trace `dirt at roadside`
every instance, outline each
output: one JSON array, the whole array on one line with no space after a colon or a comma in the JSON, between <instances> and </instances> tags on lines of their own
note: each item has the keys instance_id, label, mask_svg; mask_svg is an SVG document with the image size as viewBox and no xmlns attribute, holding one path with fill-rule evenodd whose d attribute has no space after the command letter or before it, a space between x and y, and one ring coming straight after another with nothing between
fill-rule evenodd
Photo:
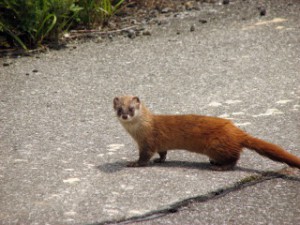
<instances>
[{"instance_id":1,"label":"dirt at roadside","mask_svg":"<svg viewBox=\"0 0 300 225\"><path fill-rule=\"evenodd\" d=\"M88 38L92 38L107 37L111 39L115 36L121 34L125 34L130 38L134 38L139 35L151 35L151 31L145 30L146 25L160 25L161 19L173 16L186 11L201 10L204 4L230 4L230 1L233 2L237 0L125 0L120 9L104 26L97 28L93 30L74 30L66 35L65 40L75 40ZM113 0L117 2L121 0Z\"/></svg>"},{"instance_id":2,"label":"dirt at roadside","mask_svg":"<svg viewBox=\"0 0 300 225\"><path fill-rule=\"evenodd\" d=\"M129 25L139 22L145 24L148 22L161 15L169 16L171 13L195 10L201 10L201 4L205 3L209 4L228 4L230 0L126 0L123 4L119 12L112 18L108 24L108 28L112 28L121 27L125 24Z\"/></svg>"}]
</instances>

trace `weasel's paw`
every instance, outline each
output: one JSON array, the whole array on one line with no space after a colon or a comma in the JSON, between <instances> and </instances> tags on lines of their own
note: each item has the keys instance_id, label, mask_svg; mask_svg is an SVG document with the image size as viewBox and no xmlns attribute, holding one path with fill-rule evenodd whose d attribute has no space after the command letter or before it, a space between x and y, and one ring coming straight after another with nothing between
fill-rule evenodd
<instances>
[{"instance_id":1,"label":"weasel's paw","mask_svg":"<svg viewBox=\"0 0 300 225\"><path fill-rule=\"evenodd\" d=\"M138 165L139 167L138 162L131 162L127 164L127 167L138 167Z\"/></svg>"},{"instance_id":2,"label":"weasel's paw","mask_svg":"<svg viewBox=\"0 0 300 225\"><path fill-rule=\"evenodd\" d=\"M147 165L147 163L141 163L137 161L133 162L131 162L127 164L127 167L142 167Z\"/></svg>"},{"instance_id":3,"label":"weasel's paw","mask_svg":"<svg viewBox=\"0 0 300 225\"><path fill-rule=\"evenodd\" d=\"M164 163L165 161L166 160L161 158L157 158L152 161L155 163Z\"/></svg>"},{"instance_id":4,"label":"weasel's paw","mask_svg":"<svg viewBox=\"0 0 300 225\"><path fill-rule=\"evenodd\" d=\"M221 165L219 164L215 161L211 159L209 161L211 165L217 165L215 166Z\"/></svg>"}]
</instances>

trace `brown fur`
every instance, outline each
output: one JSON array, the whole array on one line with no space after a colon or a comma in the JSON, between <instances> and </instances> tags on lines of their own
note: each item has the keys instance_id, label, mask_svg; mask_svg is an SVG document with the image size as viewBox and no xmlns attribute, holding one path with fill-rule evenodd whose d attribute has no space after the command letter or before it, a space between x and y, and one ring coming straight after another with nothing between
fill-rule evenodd
<instances>
[{"instance_id":1,"label":"brown fur","mask_svg":"<svg viewBox=\"0 0 300 225\"><path fill-rule=\"evenodd\" d=\"M123 96L114 98L114 108L121 123L127 131L137 143L139 147L139 160L131 163L127 166L145 166L156 152L161 156L154 162L164 162L168 150L182 149L207 155L214 168L224 170L233 168L236 164L244 147L255 150L259 154L267 157L275 161L282 162L294 167L300 168L300 158L293 155L278 146L253 137L243 131L237 127L229 120L220 118L197 115L156 115L151 113L140 101L138 97L128 96Z\"/></svg>"}]
</instances>

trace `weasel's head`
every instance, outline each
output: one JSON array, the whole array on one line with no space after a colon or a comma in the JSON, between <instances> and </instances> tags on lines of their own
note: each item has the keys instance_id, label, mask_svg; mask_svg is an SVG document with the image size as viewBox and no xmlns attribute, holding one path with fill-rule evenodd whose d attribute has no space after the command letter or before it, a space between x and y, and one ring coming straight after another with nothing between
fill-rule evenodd
<instances>
[{"instance_id":1,"label":"weasel's head","mask_svg":"<svg viewBox=\"0 0 300 225\"><path fill-rule=\"evenodd\" d=\"M123 123L131 122L138 118L140 114L141 103L140 102L139 98L136 96L122 96L118 97L115 97L113 101L113 106L117 116L119 120Z\"/></svg>"}]
</instances>

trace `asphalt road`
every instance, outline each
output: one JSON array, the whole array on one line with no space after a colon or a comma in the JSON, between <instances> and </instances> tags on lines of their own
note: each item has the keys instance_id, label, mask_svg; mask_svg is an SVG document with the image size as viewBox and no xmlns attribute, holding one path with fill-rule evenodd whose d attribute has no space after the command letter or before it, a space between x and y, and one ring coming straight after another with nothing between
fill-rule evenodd
<instances>
[{"instance_id":1,"label":"asphalt road","mask_svg":"<svg viewBox=\"0 0 300 225\"><path fill-rule=\"evenodd\" d=\"M207 157L183 151L170 152L165 165L153 165L143 168L125 168L126 163L137 158L136 146L119 124L113 112L112 101L115 96L125 94L138 95L153 112L177 114L194 113L228 118L251 134L279 145L300 157L300 1L262 1L267 10L266 16L260 16L256 1L233 1L228 5L203 4L200 10L161 18L160 26L152 25L148 27L152 35L130 39L121 36L98 43L92 41L70 44L68 48L58 51L53 50L36 56L13 59L1 59L0 76L0 224L101 224L107 222L123 221L132 217L141 218L151 214L151 220L142 220L139 224L295 224L300 221L299 215L300 176L297 170L282 178L272 177L247 187L232 189L242 183L252 181L253 176L264 176L265 171L278 171L284 166L245 149L235 171L218 172L210 170ZM222 190L233 190L217 198L211 198L211 193ZM183 205L187 199L205 197L206 201L195 201ZM158 218L159 213L165 208L174 213ZM189 31L193 24L196 30ZM135 219L127 223L137 223ZM10 64L5 67L2 61Z\"/></svg>"}]
</instances>

